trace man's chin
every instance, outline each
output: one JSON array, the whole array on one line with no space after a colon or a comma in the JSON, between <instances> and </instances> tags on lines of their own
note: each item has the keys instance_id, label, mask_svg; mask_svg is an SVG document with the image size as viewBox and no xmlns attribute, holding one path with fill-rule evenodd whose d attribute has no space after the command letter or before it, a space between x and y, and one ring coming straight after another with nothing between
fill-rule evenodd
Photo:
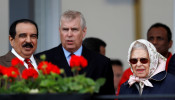
<instances>
[{"instance_id":1,"label":"man's chin","mask_svg":"<svg viewBox=\"0 0 175 100\"><path fill-rule=\"evenodd\" d=\"M22 53L26 56L30 56L35 52L31 51L25 51Z\"/></svg>"},{"instance_id":2,"label":"man's chin","mask_svg":"<svg viewBox=\"0 0 175 100\"><path fill-rule=\"evenodd\" d=\"M67 45L66 48L71 50L72 49L76 48L75 47L74 45Z\"/></svg>"},{"instance_id":3,"label":"man's chin","mask_svg":"<svg viewBox=\"0 0 175 100\"><path fill-rule=\"evenodd\" d=\"M72 52L76 51L75 50L75 48L67 48L67 51Z\"/></svg>"},{"instance_id":4,"label":"man's chin","mask_svg":"<svg viewBox=\"0 0 175 100\"><path fill-rule=\"evenodd\" d=\"M33 51L31 50L34 48L28 48L24 47L23 49L27 52Z\"/></svg>"}]
</instances>

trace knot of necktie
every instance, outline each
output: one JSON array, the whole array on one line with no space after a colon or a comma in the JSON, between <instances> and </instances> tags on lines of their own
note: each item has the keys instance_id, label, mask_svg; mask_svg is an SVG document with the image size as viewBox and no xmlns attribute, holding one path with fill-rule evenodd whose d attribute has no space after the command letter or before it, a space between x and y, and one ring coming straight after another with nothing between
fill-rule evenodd
<instances>
[{"instance_id":1,"label":"knot of necktie","mask_svg":"<svg viewBox=\"0 0 175 100\"><path fill-rule=\"evenodd\" d=\"M34 68L32 64L31 63L30 59L28 58L27 58L24 60L27 64L29 69L30 68Z\"/></svg>"},{"instance_id":2,"label":"knot of necktie","mask_svg":"<svg viewBox=\"0 0 175 100\"><path fill-rule=\"evenodd\" d=\"M30 63L30 59L28 58L27 58L24 60L27 64Z\"/></svg>"},{"instance_id":3,"label":"knot of necktie","mask_svg":"<svg viewBox=\"0 0 175 100\"><path fill-rule=\"evenodd\" d=\"M72 56L76 54L72 53L69 55Z\"/></svg>"},{"instance_id":4,"label":"knot of necktie","mask_svg":"<svg viewBox=\"0 0 175 100\"><path fill-rule=\"evenodd\" d=\"M69 55L70 58L76 54L72 53Z\"/></svg>"}]
</instances>

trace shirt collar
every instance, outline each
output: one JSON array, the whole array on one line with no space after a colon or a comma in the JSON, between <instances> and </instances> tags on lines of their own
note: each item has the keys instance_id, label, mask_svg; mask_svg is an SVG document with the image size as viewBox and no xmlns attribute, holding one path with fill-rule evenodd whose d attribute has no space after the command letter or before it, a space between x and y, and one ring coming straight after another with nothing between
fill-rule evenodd
<instances>
[{"instance_id":1,"label":"shirt collar","mask_svg":"<svg viewBox=\"0 0 175 100\"><path fill-rule=\"evenodd\" d=\"M11 52L19 59L23 61L24 61L25 58L22 57L12 48ZM34 61L35 61L33 55L30 57L31 62Z\"/></svg>"},{"instance_id":2,"label":"shirt collar","mask_svg":"<svg viewBox=\"0 0 175 100\"><path fill-rule=\"evenodd\" d=\"M80 56L81 56L83 47L82 48L82 44L81 47L75 52L74 53L75 55ZM64 53L66 58L70 56L68 55L72 54L68 51L62 46L63 50Z\"/></svg>"}]
</instances>

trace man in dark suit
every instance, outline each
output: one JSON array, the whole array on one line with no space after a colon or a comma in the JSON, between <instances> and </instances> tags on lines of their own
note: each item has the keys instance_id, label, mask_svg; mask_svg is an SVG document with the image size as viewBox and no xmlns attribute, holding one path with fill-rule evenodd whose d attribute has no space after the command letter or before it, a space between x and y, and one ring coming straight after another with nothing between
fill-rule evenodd
<instances>
[{"instance_id":1,"label":"man in dark suit","mask_svg":"<svg viewBox=\"0 0 175 100\"><path fill-rule=\"evenodd\" d=\"M38 32L38 28L36 23L34 21L27 19L21 19L16 21L10 26L9 35L9 40L12 47L12 50L10 51L5 55L0 57L0 65L8 67L11 66L11 60L16 57L24 62L24 66L19 68L21 69L20 70L31 67L34 67L37 71L37 65L39 62L39 60L36 60L33 55L37 47ZM29 62L33 65L29 66L28 62L25 62L24 60L28 58L30 60Z\"/></svg>"},{"instance_id":2,"label":"man in dark suit","mask_svg":"<svg viewBox=\"0 0 175 100\"><path fill-rule=\"evenodd\" d=\"M80 55L84 56L87 60L88 62L88 66L80 71L80 74L85 73L87 77L89 77L95 80L101 77L106 78L106 82L105 85L100 88L100 94L115 94L113 83L113 75L112 68L110 63L110 59L104 56L89 50L85 47L82 44L83 38L85 37L86 33L86 24L85 20L83 16L80 12L76 11L69 10L69 11L64 12L62 16L61 15L59 31L60 33L61 44L57 47L51 49L40 53L36 55L38 57L43 54L47 55L46 56L46 61L52 62L52 63L65 70L67 76L72 76L73 74L69 65L70 55L71 54Z\"/></svg>"}]
</instances>

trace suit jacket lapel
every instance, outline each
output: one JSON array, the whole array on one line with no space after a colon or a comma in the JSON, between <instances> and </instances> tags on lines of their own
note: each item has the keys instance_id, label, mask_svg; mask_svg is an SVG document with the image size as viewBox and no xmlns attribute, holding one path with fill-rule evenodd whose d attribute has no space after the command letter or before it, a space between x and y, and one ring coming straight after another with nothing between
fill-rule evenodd
<instances>
[{"instance_id":1,"label":"suit jacket lapel","mask_svg":"<svg viewBox=\"0 0 175 100\"><path fill-rule=\"evenodd\" d=\"M10 50L6 55L6 56L4 60L6 61L6 65L4 66L9 67L11 66L11 60L16 57ZM22 72L26 67L25 66L21 66L19 69L20 72L22 73ZM37 64L38 65L40 61L41 60L39 60L35 58L35 60Z\"/></svg>"},{"instance_id":2,"label":"suit jacket lapel","mask_svg":"<svg viewBox=\"0 0 175 100\"><path fill-rule=\"evenodd\" d=\"M5 56L5 59L4 59L6 63L7 64L3 66L8 67L13 66L11 64L11 60L16 57L10 50ZM22 72L25 68L25 66L21 66L19 69L20 73L22 73Z\"/></svg>"},{"instance_id":3,"label":"suit jacket lapel","mask_svg":"<svg viewBox=\"0 0 175 100\"><path fill-rule=\"evenodd\" d=\"M40 60L35 57L34 58L35 60L37 65L40 65L38 64L42 61Z\"/></svg>"},{"instance_id":4,"label":"suit jacket lapel","mask_svg":"<svg viewBox=\"0 0 175 100\"><path fill-rule=\"evenodd\" d=\"M5 59L4 59L6 63L7 64L3 66L10 67L11 65L11 60L16 57L15 55L10 52L12 51L10 51L5 55Z\"/></svg>"},{"instance_id":5,"label":"suit jacket lapel","mask_svg":"<svg viewBox=\"0 0 175 100\"><path fill-rule=\"evenodd\" d=\"M61 43L58 47L57 54L60 54L56 56L55 55L55 59L58 59L55 61L60 61L60 65L57 66L64 69L67 76L72 76L73 74L71 71L71 69L67 61L62 48L62 47Z\"/></svg>"},{"instance_id":6,"label":"suit jacket lapel","mask_svg":"<svg viewBox=\"0 0 175 100\"><path fill-rule=\"evenodd\" d=\"M88 63L87 67L81 69L79 73L82 74L87 73L89 69L89 64L91 63L89 63L91 60L91 53L89 53L89 50L84 46L83 45L82 55L88 62Z\"/></svg>"}]
</instances>

